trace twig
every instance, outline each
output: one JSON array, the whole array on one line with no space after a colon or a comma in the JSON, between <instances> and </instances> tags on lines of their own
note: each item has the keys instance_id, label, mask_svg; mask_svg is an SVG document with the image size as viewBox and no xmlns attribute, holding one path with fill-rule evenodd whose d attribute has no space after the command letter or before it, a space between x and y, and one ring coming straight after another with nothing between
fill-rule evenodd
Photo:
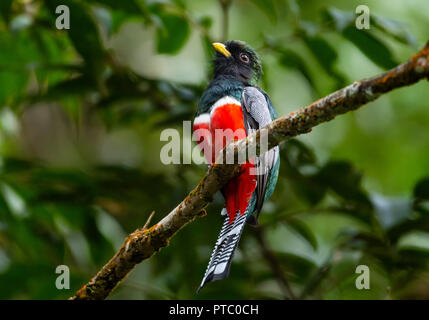
<instances>
[{"instance_id":1,"label":"twig","mask_svg":"<svg viewBox=\"0 0 429 320\"><path fill-rule=\"evenodd\" d=\"M227 41L228 39L229 25L229 10L232 3L232 0L219 0L222 12L222 41Z\"/></svg>"},{"instance_id":2,"label":"twig","mask_svg":"<svg viewBox=\"0 0 429 320\"><path fill-rule=\"evenodd\" d=\"M299 299L304 299L316 289L329 272L330 271L332 266L330 262L327 262L318 268L314 275L312 276L304 288L299 296Z\"/></svg>"},{"instance_id":3,"label":"twig","mask_svg":"<svg viewBox=\"0 0 429 320\"><path fill-rule=\"evenodd\" d=\"M273 223L288 221L287 220L294 217L311 213L313 214L326 213L354 213L354 208L350 207L343 205L345 206L332 206L322 207L314 208L316 207L292 211L290 211L283 214L271 217L273 219L266 220L262 223L260 225L265 227L270 225Z\"/></svg>"},{"instance_id":4,"label":"twig","mask_svg":"<svg viewBox=\"0 0 429 320\"><path fill-rule=\"evenodd\" d=\"M263 227L259 226L253 229L253 233L258 242L261 249L262 254L265 259L273 272L282 291L285 299L297 299L293 292L286 277L285 276L281 267L276 258L274 254L268 246L265 240Z\"/></svg>"},{"instance_id":5,"label":"twig","mask_svg":"<svg viewBox=\"0 0 429 320\"><path fill-rule=\"evenodd\" d=\"M145 224L143 227L143 230L147 229L147 228L151 221L155 213L155 211L152 211Z\"/></svg>"},{"instance_id":6,"label":"twig","mask_svg":"<svg viewBox=\"0 0 429 320\"><path fill-rule=\"evenodd\" d=\"M111 260L85 285L71 299L105 299L124 277L140 262L149 258L163 247L167 246L171 238L183 227L204 213L204 209L212 200L213 195L220 189L233 177L239 173L240 164L221 164L215 163L210 168L199 184L192 190L180 204L157 224L148 229L138 229L127 237L123 245ZM336 116L356 109L386 93L395 89L413 84L422 79L427 79L429 75L429 42L423 49L412 57L409 62L400 65L379 76L356 82L321 99L311 104L305 108L281 117L265 127L267 129L269 146L271 148L293 137L309 132L313 126L332 120ZM258 131L244 139L226 147L224 152L234 152L234 156L244 152L253 145L257 146L260 139L260 129Z\"/></svg>"}]
</instances>

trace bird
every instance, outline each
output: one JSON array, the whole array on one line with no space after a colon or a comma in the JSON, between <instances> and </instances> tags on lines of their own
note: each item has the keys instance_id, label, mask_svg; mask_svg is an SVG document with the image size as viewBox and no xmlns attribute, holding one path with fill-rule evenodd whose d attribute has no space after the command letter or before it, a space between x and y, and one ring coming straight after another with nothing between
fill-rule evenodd
<instances>
[{"instance_id":1,"label":"bird","mask_svg":"<svg viewBox=\"0 0 429 320\"><path fill-rule=\"evenodd\" d=\"M217 42L213 43L214 53L212 79L201 96L193 122L193 131L197 144L202 151L210 166L214 163L219 153L227 144L244 138L259 129L264 127L277 118L277 114L269 97L257 84L262 72L261 61L255 50L243 41L232 40L224 43ZM278 145L268 151L241 164L239 175L229 181L220 191L225 199L225 205L221 212L224 221L202 281L197 293L203 288L206 283L226 278L229 274L231 262L245 225L257 226L259 214L265 201L270 197L274 190L277 182L280 162ZM218 135L218 132L228 132L231 134Z\"/></svg>"}]
</instances>

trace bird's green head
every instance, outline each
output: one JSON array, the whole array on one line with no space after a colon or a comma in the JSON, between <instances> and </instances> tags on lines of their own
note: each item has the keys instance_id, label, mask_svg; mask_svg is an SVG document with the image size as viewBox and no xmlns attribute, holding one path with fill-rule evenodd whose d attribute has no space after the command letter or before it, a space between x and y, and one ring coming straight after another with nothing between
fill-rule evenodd
<instances>
[{"instance_id":1,"label":"bird's green head","mask_svg":"<svg viewBox=\"0 0 429 320\"><path fill-rule=\"evenodd\" d=\"M214 78L221 76L225 76L232 77L246 85L256 85L262 73L262 68L260 60L255 50L242 41L233 40L225 43L213 43L216 53L214 61Z\"/></svg>"}]
</instances>

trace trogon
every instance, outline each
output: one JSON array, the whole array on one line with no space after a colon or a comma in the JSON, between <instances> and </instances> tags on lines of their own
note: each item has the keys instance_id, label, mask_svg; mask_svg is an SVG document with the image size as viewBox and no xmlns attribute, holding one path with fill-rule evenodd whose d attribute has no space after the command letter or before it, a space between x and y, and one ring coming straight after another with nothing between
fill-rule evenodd
<instances>
[{"instance_id":1,"label":"trogon","mask_svg":"<svg viewBox=\"0 0 429 320\"><path fill-rule=\"evenodd\" d=\"M194 135L208 163L214 163L219 152L230 142L241 139L272 122L278 116L267 94L257 86L262 70L260 59L254 50L242 41L229 41L225 43L213 43L215 54L213 73L213 77L200 100L193 124ZM228 276L232 258L246 223L253 225L258 225L258 216L264 203L271 195L277 182L280 161L278 147L274 147L263 154L253 158L242 164L240 173L223 187L221 191L225 199L225 206L221 213L225 218L224 222L203 279L198 291L208 282L222 279ZM217 134L227 131L231 134Z\"/></svg>"}]
</instances>

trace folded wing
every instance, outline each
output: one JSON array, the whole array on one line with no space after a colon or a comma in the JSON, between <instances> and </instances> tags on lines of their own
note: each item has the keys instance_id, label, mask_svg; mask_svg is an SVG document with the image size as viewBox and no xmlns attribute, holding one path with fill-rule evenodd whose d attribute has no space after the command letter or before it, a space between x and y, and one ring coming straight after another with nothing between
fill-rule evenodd
<instances>
[{"instance_id":1,"label":"folded wing","mask_svg":"<svg viewBox=\"0 0 429 320\"><path fill-rule=\"evenodd\" d=\"M245 87L242 93L243 116L247 135L251 134L255 131L267 125L274 120L270 110L266 96L258 89L254 87ZM279 155L279 147L275 147L270 150L255 158L254 162L257 182L256 191L257 194L256 209L258 215L261 210L264 202L271 171L278 159Z\"/></svg>"}]
</instances>

